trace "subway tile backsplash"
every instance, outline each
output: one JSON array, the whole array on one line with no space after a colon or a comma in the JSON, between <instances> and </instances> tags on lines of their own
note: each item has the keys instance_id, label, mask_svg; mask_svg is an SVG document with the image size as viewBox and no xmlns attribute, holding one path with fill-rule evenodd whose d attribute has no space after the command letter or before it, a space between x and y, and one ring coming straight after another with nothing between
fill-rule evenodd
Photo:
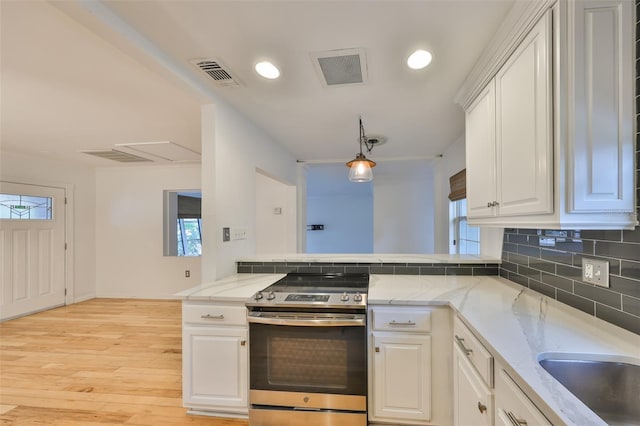
<instances>
[{"instance_id":1,"label":"subway tile backsplash","mask_svg":"<svg viewBox=\"0 0 640 426\"><path fill-rule=\"evenodd\" d=\"M635 333L640 334L640 226L632 231L590 230L576 231L529 229L506 229L504 233L502 263L499 274L503 277ZM586 256L609 261L610 288L597 287L581 281L582 258ZM640 38L640 1L636 0L636 123L640 123ZM636 126L636 191L637 209L640 214L640 134Z\"/></svg>"},{"instance_id":2,"label":"subway tile backsplash","mask_svg":"<svg viewBox=\"0 0 640 426\"><path fill-rule=\"evenodd\" d=\"M419 264L411 263L348 263L328 262L324 263L314 262L237 262L237 273L288 273L292 272L305 273L359 273L405 275L463 275L476 276L499 275L499 265L482 263L472 264L430 263Z\"/></svg>"}]
</instances>

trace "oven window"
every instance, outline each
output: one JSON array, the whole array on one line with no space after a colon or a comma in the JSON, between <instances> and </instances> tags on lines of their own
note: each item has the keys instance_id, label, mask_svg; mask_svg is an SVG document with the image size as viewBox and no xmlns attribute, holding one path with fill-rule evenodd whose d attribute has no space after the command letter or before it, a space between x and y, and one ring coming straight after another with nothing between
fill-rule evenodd
<instances>
[{"instance_id":1,"label":"oven window","mask_svg":"<svg viewBox=\"0 0 640 426\"><path fill-rule=\"evenodd\" d=\"M250 328L250 377L251 389L297 392L309 392L354 395L367 395L366 327L310 327L257 324L251 323Z\"/></svg>"},{"instance_id":2,"label":"oven window","mask_svg":"<svg viewBox=\"0 0 640 426\"><path fill-rule=\"evenodd\" d=\"M319 386L325 388L346 389L348 384L347 377L347 350L348 346L346 341L337 339L322 339L291 337L279 337L275 336L269 339L268 348L268 380L271 385L280 385L304 387L309 386L314 387Z\"/></svg>"}]
</instances>

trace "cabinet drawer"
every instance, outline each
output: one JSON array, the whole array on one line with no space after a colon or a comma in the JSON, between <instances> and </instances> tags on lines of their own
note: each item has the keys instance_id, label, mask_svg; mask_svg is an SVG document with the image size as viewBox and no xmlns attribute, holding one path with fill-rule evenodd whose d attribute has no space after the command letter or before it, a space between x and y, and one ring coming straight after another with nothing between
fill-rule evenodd
<instances>
[{"instance_id":1,"label":"cabinet drawer","mask_svg":"<svg viewBox=\"0 0 640 426\"><path fill-rule=\"evenodd\" d=\"M247 318L246 307L242 306L237 306L221 305L202 303L183 303L182 316L183 314L183 323L214 325L243 325L247 324Z\"/></svg>"},{"instance_id":2,"label":"cabinet drawer","mask_svg":"<svg viewBox=\"0 0 640 426\"><path fill-rule=\"evenodd\" d=\"M493 387L494 379L494 360L492 355L463 323L457 316L454 321L454 345L459 347L469 360L489 387Z\"/></svg>"},{"instance_id":3,"label":"cabinet drawer","mask_svg":"<svg viewBox=\"0 0 640 426\"><path fill-rule=\"evenodd\" d=\"M502 368L498 368L496 375L496 424L508 426L516 424L543 426L551 426L551 424L538 408L534 404L508 374Z\"/></svg>"},{"instance_id":4,"label":"cabinet drawer","mask_svg":"<svg viewBox=\"0 0 640 426\"><path fill-rule=\"evenodd\" d=\"M431 311L426 309L408 308L376 308L372 309L372 317L373 329L379 331L391 331L414 332L427 333L431 331Z\"/></svg>"}]
</instances>

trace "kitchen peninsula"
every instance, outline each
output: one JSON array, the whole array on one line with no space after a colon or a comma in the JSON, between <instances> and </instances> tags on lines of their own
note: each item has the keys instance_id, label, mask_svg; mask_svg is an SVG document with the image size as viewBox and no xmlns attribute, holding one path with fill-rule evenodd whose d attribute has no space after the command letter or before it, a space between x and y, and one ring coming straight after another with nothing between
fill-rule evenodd
<instances>
[{"instance_id":1,"label":"kitchen peninsula","mask_svg":"<svg viewBox=\"0 0 640 426\"><path fill-rule=\"evenodd\" d=\"M315 268L336 271L352 268L368 268L371 273L368 293L369 319L369 352L372 357L372 311L382 308L444 310L448 313L448 345L433 345L433 352L442 352L437 356L450 359L455 351L454 333L458 334L458 323L476 338L480 349L490 354L495 365L496 390L499 374L504 374L517 387L536 412L551 424L586 425L607 424L544 370L538 362L546 357L562 354L578 354L588 359L615 360L640 365L640 336L603 321L495 275L486 274L500 262L492 259L450 256L350 255L294 255L244 258L238 262L238 269L250 267L259 270L274 261L272 273L240 273L210 284L204 284L178 294L183 300L184 403L194 413L228 416L246 416L248 409L247 353L246 349L247 333L245 301L257 292L283 277L288 268ZM211 397L203 396L203 389L193 385L196 369L211 369L216 364L210 360L199 361L192 337L205 329L240 333L230 346L234 363L220 374L205 372L203 377L215 381L225 377L236 382L218 384L226 389L234 389L237 395L217 397L213 388ZM436 271L428 268L443 268L445 273L448 266L452 272L464 269L468 275L418 275ZM496 396L496 408L490 410L490 424L500 424L500 405ZM225 310L236 313L217 320L213 326L210 319ZM435 388L431 395L456 388L450 383L443 388ZM447 377L452 380L454 366L449 362L445 367ZM388 269L382 274L374 273L376 268L397 268L396 275ZM407 424L433 424L433 420L407 421ZM452 424L450 410L445 410L445 424ZM432 397L434 416L442 409ZM187 315L192 309L199 309L197 317ZM476 267L483 275L471 275ZM492 396L493 376L488 387ZM373 400L372 389L370 384L369 401ZM279 267L283 273L274 273Z\"/></svg>"}]
</instances>

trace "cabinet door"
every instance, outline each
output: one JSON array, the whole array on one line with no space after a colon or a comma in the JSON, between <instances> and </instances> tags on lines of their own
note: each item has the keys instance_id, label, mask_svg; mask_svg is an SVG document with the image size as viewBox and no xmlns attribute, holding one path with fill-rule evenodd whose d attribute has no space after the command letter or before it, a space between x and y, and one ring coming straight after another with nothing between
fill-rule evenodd
<instances>
[{"instance_id":1,"label":"cabinet door","mask_svg":"<svg viewBox=\"0 0 640 426\"><path fill-rule=\"evenodd\" d=\"M489 426L493 424L493 396L490 390L465 356L461 351L456 345L454 352L454 426Z\"/></svg>"},{"instance_id":2,"label":"cabinet door","mask_svg":"<svg viewBox=\"0 0 640 426\"><path fill-rule=\"evenodd\" d=\"M236 412L248 413L248 381L247 376L248 364L247 337L248 333L246 329L233 328L183 327L183 397L185 405L196 408L204 408L208 407Z\"/></svg>"},{"instance_id":3,"label":"cabinet door","mask_svg":"<svg viewBox=\"0 0 640 426\"><path fill-rule=\"evenodd\" d=\"M393 333L373 333L374 352L373 387L373 417L384 420L388 419L399 420L426 421L431 418L431 337L426 335L393 335Z\"/></svg>"},{"instance_id":4,"label":"cabinet door","mask_svg":"<svg viewBox=\"0 0 640 426\"><path fill-rule=\"evenodd\" d=\"M492 80L476 99L466 112L465 122L466 156L467 218L474 218L490 217L494 215L494 209L491 204L496 200L496 168L495 145L495 96L494 81Z\"/></svg>"},{"instance_id":5,"label":"cabinet door","mask_svg":"<svg viewBox=\"0 0 640 426\"><path fill-rule=\"evenodd\" d=\"M569 44L572 69L569 87L571 92L569 98L574 116L570 117L568 154L572 166L569 173L569 185L570 211L577 212L634 212L634 143L633 139L634 117L634 63L633 33L634 23L633 2L626 0L605 0L607 1L570 2L569 18L574 21L573 33L568 36L576 42Z\"/></svg>"},{"instance_id":6,"label":"cabinet door","mask_svg":"<svg viewBox=\"0 0 640 426\"><path fill-rule=\"evenodd\" d=\"M497 197L499 216L515 215L553 213L552 91L551 56L551 11L548 11L525 38L495 77L496 90Z\"/></svg>"}]
</instances>

